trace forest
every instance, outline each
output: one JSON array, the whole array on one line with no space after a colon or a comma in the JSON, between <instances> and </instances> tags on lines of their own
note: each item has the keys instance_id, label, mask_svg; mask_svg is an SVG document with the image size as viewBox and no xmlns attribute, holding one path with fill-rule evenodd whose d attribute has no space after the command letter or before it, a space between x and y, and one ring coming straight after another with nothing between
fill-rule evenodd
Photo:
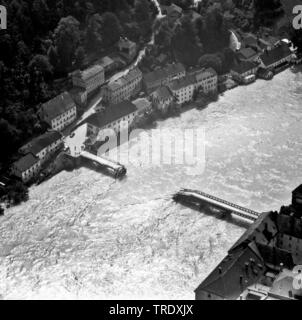
<instances>
[{"instance_id":1,"label":"forest","mask_svg":"<svg viewBox=\"0 0 302 320\"><path fill-rule=\"evenodd\" d=\"M199 16L194 20L185 14L176 28L171 28L167 20L163 19L154 23L157 9L151 0L5 0L1 2L8 9L8 30L0 30L0 149L0 174L13 161L17 150L26 140L45 131L45 125L38 120L37 113L40 104L60 93L66 84L66 79L69 72L89 65L94 58L113 52L120 36L125 36L137 43L145 43L149 41L153 29L156 30L155 42L151 51L142 62L142 67L152 65L154 59L162 53L167 54L171 59L180 61L186 65L212 66L220 74L226 72L233 62L234 55L228 47L230 28L238 28L244 31L257 32L258 28L270 26L285 13L279 0L219 0L202 0L194 10ZM173 2L181 7L185 12L191 9L194 0L161 0L161 5L169 5ZM290 31L291 36L300 47L302 42L301 32Z\"/></svg>"},{"instance_id":2,"label":"forest","mask_svg":"<svg viewBox=\"0 0 302 320\"><path fill-rule=\"evenodd\" d=\"M157 13L157 9L150 0L77 0L7 0L1 2L8 10L8 30L0 30L0 133L1 137L0 144L0 172L13 160L16 150L28 139L45 131L45 127L40 122L37 116L37 110L40 104L54 97L62 91L68 73L89 64L98 55L111 52L121 36L125 36L134 41L139 42L150 37L154 18Z\"/></svg>"}]
</instances>

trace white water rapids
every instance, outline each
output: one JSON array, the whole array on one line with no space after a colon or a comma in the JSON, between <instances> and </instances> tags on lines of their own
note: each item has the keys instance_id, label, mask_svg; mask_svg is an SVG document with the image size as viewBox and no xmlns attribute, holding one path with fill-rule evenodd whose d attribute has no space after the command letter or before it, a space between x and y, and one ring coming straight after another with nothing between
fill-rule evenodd
<instances>
[{"instance_id":1,"label":"white water rapids","mask_svg":"<svg viewBox=\"0 0 302 320\"><path fill-rule=\"evenodd\" d=\"M201 190L257 211L278 210L280 206L291 202L291 190L302 182L302 125L302 74L287 70L269 82L259 81L247 87L240 87L226 93L204 110L190 110L178 117L158 122L157 128L197 128L204 125L206 132L206 169L202 176L191 177L182 166L145 167L129 166L126 180L118 182L84 168L69 173L63 172L44 184L31 188L29 201L7 211L5 216L0 219L0 295L6 299L19 298L23 299L36 298L64 299L73 298L98 298L103 299L124 298L193 299L193 291L225 255L227 251L245 230L241 227L173 203L170 198L171 194L183 187Z\"/></svg>"}]
</instances>

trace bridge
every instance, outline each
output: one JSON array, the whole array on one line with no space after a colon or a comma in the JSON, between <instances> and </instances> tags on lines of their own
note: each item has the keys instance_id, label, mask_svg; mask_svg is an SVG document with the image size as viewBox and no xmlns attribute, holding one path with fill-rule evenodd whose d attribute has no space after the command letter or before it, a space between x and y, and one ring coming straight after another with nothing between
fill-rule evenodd
<instances>
[{"instance_id":1,"label":"bridge","mask_svg":"<svg viewBox=\"0 0 302 320\"><path fill-rule=\"evenodd\" d=\"M81 157L88 160L93 162L100 166L110 170L113 172L116 178L120 178L126 175L127 171L125 167L119 163L116 162L109 159L107 159L103 157L97 156L91 153L86 151L82 151L80 154Z\"/></svg>"},{"instance_id":2,"label":"bridge","mask_svg":"<svg viewBox=\"0 0 302 320\"><path fill-rule=\"evenodd\" d=\"M254 222L260 217L260 213L254 211L240 206L200 191L191 190L187 189L183 189L179 192L173 196L174 201L182 203L195 204L199 205L199 208L203 208L205 206L213 207L225 213L233 214L240 217L248 220Z\"/></svg>"}]
</instances>

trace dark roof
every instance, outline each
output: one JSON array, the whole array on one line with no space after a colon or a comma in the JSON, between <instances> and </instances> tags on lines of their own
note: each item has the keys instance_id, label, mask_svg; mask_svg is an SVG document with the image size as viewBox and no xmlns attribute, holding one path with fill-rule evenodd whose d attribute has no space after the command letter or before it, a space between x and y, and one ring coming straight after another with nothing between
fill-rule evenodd
<instances>
[{"instance_id":1,"label":"dark roof","mask_svg":"<svg viewBox=\"0 0 302 320\"><path fill-rule=\"evenodd\" d=\"M26 148L27 152L29 152L35 155L36 155L44 149L55 142L56 142L62 138L62 136L59 132L55 131L50 131L36 138L31 141L26 145L22 148Z\"/></svg>"},{"instance_id":2,"label":"dark roof","mask_svg":"<svg viewBox=\"0 0 302 320\"><path fill-rule=\"evenodd\" d=\"M168 87L164 86L160 87L154 92L154 93L158 99L163 100L167 100L171 98L172 97L173 97Z\"/></svg>"},{"instance_id":3,"label":"dark roof","mask_svg":"<svg viewBox=\"0 0 302 320\"><path fill-rule=\"evenodd\" d=\"M151 86L154 82L166 79L166 78L175 76L176 75L179 73L181 73L185 72L185 68L181 63L177 63L175 64L170 64L165 67L165 68L153 71L144 75L144 80L147 86Z\"/></svg>"},{"instance_id":4,"label":"dark roof","mask_svg":"<svg viewBox=\"0 0 302 320\"><path fill-rule=\"evenodd\" d=\"M73 75L81 77L84 81L86 81L92 77L94 77L96 74L101 73L104 71L103 67L99 64L95 65L94 65L82 71L80 70L75 71L73 74Z\"/></svg>"},{"instance_id":5,"label":"dark roof","mask_svg":"<svg viewBox=\"0 0 302 320\"><path fill-rule=\"evenodd\" d=\"M42 109L45 115L46 114L50 119L54 119L57 117L75 107L75 104L69 93L65 92L47 102L42 105Z\"/></svg>"},{"instance_id":6,"label":"dark roof","mask_svg":"<svg viewBox=\"0 0 302 320\"><path fill-rule=\"evenodd\" d=\"M264 65L269 66L274 63L278 61L291 55L292 54L289 48L286 44L282 44L278 46L269 51L264 52L260 57L264 64Z\"/></svg>"},{"instance_id":7,"label":"dark roof","mask_svg":"<svg viewBox=\"0 0 302 320\"><path fill-rule=\"evenodd\" d=\"M30 153L29 153L14 163L14 165L20 172L24 172L32 167L40 160L32 154Z\"/></svg>"},{"instance_id":8,"label":"dark roof","mask_svg":"<svg viewBox=\"0 0 302 320\"><path fill-rule=\"evenodd\" d=\"M238 55L243 57L245 59L249 59L255 57L257 54L257 52L251 48L244 48L239 50Z\"/></svg>"},{"instance_id":9,"label":"dark roof","mask_svg":"<svg viewBox=\"0 0 302 320\"><path fill-rule=\"evenodd\" d=\"M299 186L294 190L293 191L294 194L299 193L299 194L302 193L302 184Z\"/></svg>"},{"instance_id":10,"label":"dark roof","mask_svg":"<svg viewBox=\"0 0 302 320\"><path fill-rule=\"evenodd\" d=\"M137 111L137 107L131 102L127 100L116 104L109 105L104 112L94 114L88 117L85 121L85 123L91 124L99 128L102 128L113 122L126 116L132 113Z\"/></svg>"},{"instance_id":11,"label":"dark roof","mask_svg":"<svg viewBox=\"0 0 302 320\"><path fill-rule=\"evenodd\" d=\"M267 220L272 219L273 213L271 212L267 212L261 214L254 224L252 224L249 228L239 239L232 247L230 250L230 252L237 249L238 247L246 245L248 243L252 242L254 237L258 232L258 228L262 225L263 225L264 221Z\"/></svg>"},{"instance_id":12,"label":"dark roof","mask_svg":"<svg viewBox=\"0 0 302 320\"><path fill-rule=\"evenodd\" d=\"M169 86L171 90L178 90L182 88L186 87L195 83L196 82L196 78L194 76L190 75L185 77L184 77L180 79L173 80L170 84Z\"/></svg>"},{"instance_id":13,"label":"dark roof","mask_svg":"<svg viewBox=\"0 0 302 320\"><path fill-rule=\"evenodd\" d=\"M258 39L256 35L252 34L247 34L245 35L244 35L242 39L246 46L247 45L252 45L257 46L258 44Z\"/></svg>"},{"instance_id":14,"label":"dark roof","mask_svg":"<svg viewBox=\"0 0 302 320\"><path fill-rule=\"evenodd\" d=\"M254 63L249 61L242 61L239 63L234 65L231 69L232 70L240 74L242 74L258 66Z\"/></svg>"},{"instance_id":15,"label":"dark roof","mask_svg":"<svg viewBox=\"0 0 302 320\"><path fill-rule=\"evenodd\" d=\"M237 299L242 292L248 287L256 282L262 275L265 269L262 258L255 253L254 248L249 245L229 254L199 286L194 292L204 291L218 296L224 299ZM257 269L257 273L251 272L250 260L256 261L253 271ZM245 264L249 263L249 274L245 274ZM242 275L242 285L240 282L240 278ZM261 268L258 268L258 264L262 266Z\"/></svg>"}]
</instances>

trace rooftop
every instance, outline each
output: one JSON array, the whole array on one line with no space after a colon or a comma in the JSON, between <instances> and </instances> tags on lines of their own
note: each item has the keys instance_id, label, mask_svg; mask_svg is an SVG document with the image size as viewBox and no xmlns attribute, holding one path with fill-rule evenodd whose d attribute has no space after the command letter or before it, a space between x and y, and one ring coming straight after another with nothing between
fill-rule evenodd
<instances>
[{"instance_id":1,"label":"rooftop","mask_svg":"<svg viewBox=\"0 0 302 320\"><path fill-rule=\"evenodd\" d=\"M95 126L99 128L102 128L113 122L118 120L128 115L137 111L137 107L131 102L127 100L117 104L113 104L108 107L104 112L94 114L88 117L84 122Z\"/></svg>"},{"instance_id":2,"label":"rooftop","mask_svg":"<svg viewBox=\"0 0 302 320\"><path fill-rule=\"evenodd\" d=\"M69 93L65 92L47 102L43 104L41 108L45 114L46 114L52 119L54 119L64 113L75 107L75 104Z\"/></svg>"},{"instance_id":3,"label":"rooftop","mask_svg":"<svg viewBox=\"0 0 302 320\"><path fill-rule=\"evenodd\" d=\"M256 57L257 53L256 51L251 48L243 48L239 50L238 55L240 57L246 59L250 59Z\"/></svg>"},{"instance_id":4,"label":"rooftop","mask_svg":"<svg viewBox=\"0 0 302 320\"><path fill-rule=\"evenodd\" d=\"M114 63L114 60L109 57L110 56L106 56L102 58L100 64L102 67L105 67L110 65Z\"/></svg>"},{"instance_id":5,"label":"rooftop","mask_svg":"<svg viewBox=\"0 0 302 320\"><path fill-rule=\"evenodd\" d=\"M286 44L282 44L278 46L269 51L264 52L260 57L264 64L264 65L269 66L274 63L284 58L288 57L292 54L289 48Z\"/></svg>"},{"instance_id":6,"label":"rooftop","mask_svg":"<svg viewBox=\"0 0 302 320\"><path fill-rule=\"evenodd\" d=\"M146 98L140 98L135 100L131 102L136 106L137 110L144 110L150 107L151 106L151 102Z\"/></svg>"},{"instance_id":7,"label":"rooftop","mask_svg":"<svg viewBox=\"0 0 302 320\"><path fill-rule=\"evenodd\" d=\"M144 81L146 82L147 86L157 81L163 80L169 77L172 77L178 74L178 73L182 73L185 72L185 67L180 63L176 63L174 64L170 64L168 65L164 68L153 71L148 73L144 75Z\"/></svg>"},{"instance_id":8,"label":"rooftop","mask_svg":"<svg viewBox=\"0 0 302 320\"><path fill-rule=\"evenodd\" d=\"M244 73L249 71L258 66L256 65L258 64L248 61L241 61L241 62L234 65L231 69L232 70L240 74L244 74Z\"/></svg>"},{"instance_id":9,"label":"rooftop","mask_svg":"<svg viewBox=\"0 0 302 320\"><path fill-rule=\"evenodd\" d=\"M163 100L167 100L171 98L172 97L173 97L168 87L164 86L162 86L158 88L154 93L154 94L158 99Z\"/></svg>"},{"instance_id":10,"label":"rooftop","mask_svg":"<svg viewBox=\"0 0 302 320\"><path fill-rule=\"evenodd\" d=\"M119 42L119 46L125 47L127 48L131 48L137 45L132 41L126 38L120 38Z\"/></svg>"},{"instance_id":11,"label":"rooftop","mask_svg":"<svg viewBox=\"0 0 302 320\"><path fill-rule=\"evenodd\" d=\"M75 75L79 75L83 80L87 80L99 73L102 73L104 71L103 67L99 64L98 64L82 71L78 70L74 72Z\"/></svg>"},{"instance_id":12,"label":"rooftop","mask_svg":"<svg viewBox=\"0 0 302 320\"><path fill-rule=\"evenodd\" d=\"M213 77L217 76L217 72L212 68L205 68L197 70L195 72L193 71L195 74L196 80L199 81L203 80L204 79L209 77Z\"/></svg>"},{"instance_id":13,"label":"rooftop","mask_svg":"<svg viewBox=\"0 0 302 320\"><path fill-rule=\"evenodd\" d=\"M21 149L26 148L26 151L35 155L36 155L50 145L56 142L62 138L62 136L59 132L55 131L50 131L34 139L28 143L28 144L21 148Z\"/></svg>"},{"instance_id":14,"label":"rooftop","mask_svg":"<svg viewBox=\"0 0 302 320\"><path fill-rule=\"evenodd\" d=\"M193 76L189 75L189 76L184 77L180 79L173 80L169 86L172 91L176 91L181 89L182 88L187 87L195 83L196 82L196 78Z\"/></svg>"},{"instance_id":15,"label":"rooftop","mask_svg":"<svg viewBox=\"0 0 302 320\"><path fill-rule=\"evenodd\" d=\"M142 76L142 73L139 68L135 68L131 70L127 73L127 74L120 78L115 81L108 84L108 88L113 91L118 89L118 88L122 87L132 81Z\"/></svg>"},{"instance_id":16,"label":"rooftop","mask_svg":"<svg viewBox=\"0 0 302 320\"><path fill-rule=\"evenodd\" d=\"M34 154L29 153L14 163L14 165L20 172L24 172L31 168L37 163L38 163L39 159L33 155Z\"/></svg>"}]
</instances>

